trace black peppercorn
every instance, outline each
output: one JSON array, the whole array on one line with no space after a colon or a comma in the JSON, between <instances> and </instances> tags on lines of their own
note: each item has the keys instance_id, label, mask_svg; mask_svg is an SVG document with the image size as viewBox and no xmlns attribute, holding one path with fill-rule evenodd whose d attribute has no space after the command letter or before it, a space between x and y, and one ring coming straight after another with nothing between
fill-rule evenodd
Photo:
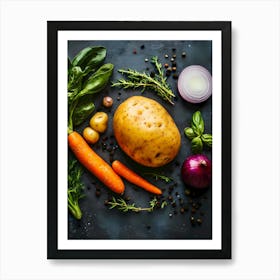
<instances>
[{"instance_id":1,"label":"black peppercorn","mask_svg":"<svg viewBox=\"0 0 280 280\"><path fill-rule=\"evenodd\" d=\"M185 191L185 195L189 196L191 192L189 191L191 190L186 189Z\"/></svg>"},{"instance_id":2,"label":"black peppercorn","mask_svg":"<svg viewBox=\"0 0 280 280\"><path fill-rule=\"evenodd\" d=\"M192 215L190 218L190 221L193 226L194 224L195 226L195 219Z\"/></svg>"},{"instance_id":3,"label":"black peppercorn","mask_svg":"<svg viewBox=\"0 0 280 280\"><path fill-rule=\"evenodd\" d=\"M170 76L171 75L171 71L169 70L166 71L166 76Z\"/></svg>"},{"instance_id":4,"label":"black peppercorn","mask_svg":"<svg viewBox=\"0 0 280 280\"><path fill-rule=\"evenodd\" d=\"M196 209L194 208L192 208L191 213L194 214L196 213Z\"/></svg>"}]
</instances>

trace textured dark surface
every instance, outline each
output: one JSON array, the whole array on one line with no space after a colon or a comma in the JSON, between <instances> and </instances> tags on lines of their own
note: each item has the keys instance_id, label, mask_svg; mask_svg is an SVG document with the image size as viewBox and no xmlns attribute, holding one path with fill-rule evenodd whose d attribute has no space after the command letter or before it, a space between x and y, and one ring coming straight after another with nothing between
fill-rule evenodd
<instances>
[{"instance_id":1,"label":"textured dark surface","mask_svg":"<svg viewBox=\"0 0 280 280\"><path fill-rule=\"evenodd\" d=\"M171 76L167 80L176 96L175 106L173 106L159 98L155 93L146 91L142 95L153 99L162 104L174 119L181 133L181 147L179 153L174 161L164 167L156 169L151 169L138 165L129 158L118 148L112 158L120 160L163 190L161 201L165 200L169 203L164 209L156 209L152 212L143 212L137 213L133 212L123 213L116 209L110 209L103 202L113 196L118 197L101 184L95 177L85 170L82 179L85 185L85 197L79 201L83 214L82 220L77 221L69 213L68 230L68 239L212 239L212 187L208 188L205 192L198 194L185 195L186 187L181 180L181 166L186 157L191 155L190 141L184 135L183 130L186 126L190 126L190 121L193 113L197 110L201 111L205 124L205 133L212 133L212 101L211 97L203 103L194 105L187 102L180 98L177 88L177 80ZM153 65L145 60L157 55L162 64L171 64L170 59L176 53L177 75L186 67L195 64L202 65L212 72L212 48L211 41L68 41L68 52L70 60L82 49L87 46L100 45L107 48L107 56L105 62L113 63L115 67L111 81L115 81L123 76L116 71L121 68L131 68L136 70L149 72L154 71ZM140 91L111 88L109 84L106 89L94 97L96 111L103 111L109 113L109 123L108 130L101 136L101 140L96 144L92 146L95 151L108 162L110 162L110 153L102 148L102 137L109 148L115 144L112 128L112 120L114 112L119 104L132 95L141 95ZM133 203L137 206L148 207L153 195L125 181L126 189L123 197L130 197L128 203ZM142 174L146 172L156 172L173 178L173 182L167 183ZM115 100L112 109L107 109L102 106L102 98L107 95L111 96ZM196 219L201 219L202 223L191 224L190 219L191 215ZM84 127L89 126L87 121L75 130L81 132ZM211 159L211 150L203 150L205 154ZM186 57L181 56L182 52L186 52ZM186 208L183 214L181 208ZM71 150L68 157L72 157ZM165 58L166 53L169 57Z\"/></svg>"}]
</instances>

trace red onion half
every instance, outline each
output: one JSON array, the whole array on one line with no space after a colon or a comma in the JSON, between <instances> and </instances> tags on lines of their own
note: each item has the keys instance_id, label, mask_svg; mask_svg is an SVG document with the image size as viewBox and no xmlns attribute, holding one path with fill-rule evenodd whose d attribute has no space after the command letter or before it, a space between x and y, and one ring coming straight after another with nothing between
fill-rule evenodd
<instances>
[{"instance_id":1,"label":"red onion half","mask_svg":"<svg viewBox=\"0 0 280 280\"><path fill-rule=\"evenodd\" d=\"M201 189L204 188L208 187L211 183L212 177L212 163L210 159L206 156L201 154L197 154L195 155L189 156L184 162L182 166L181 173L183 182L187 185L192 187Z\"/></svg>"},{"instance_id":2,"label":"red onion half","mask_svg":"<svg viewBox=\"0 0 280 280\"><path fill-rule=\"evenodd\" d=\"M178 89L180 94L183 99L191 103L200 103L206 100L211 96L212 92L212 77L209 71L205 68L199 65L192 65L185 68L180 74L178 80Z\"/></svg>"}]
</instances>

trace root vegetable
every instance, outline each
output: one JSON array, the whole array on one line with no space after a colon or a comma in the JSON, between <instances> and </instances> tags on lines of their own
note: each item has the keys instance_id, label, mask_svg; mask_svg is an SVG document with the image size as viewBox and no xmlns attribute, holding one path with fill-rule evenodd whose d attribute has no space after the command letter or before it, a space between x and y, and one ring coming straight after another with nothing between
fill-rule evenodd
<instances>
[{"instance_id":1,"label":"root vegetable","mask_svg":"<svg viewBox=\"0 0 280 280\"><path fill-rule=\"evenodd\" d=\"M124 178L128 181L144 189L149 192L159 195L162 194L162 191L158 188L150 183L140 176L126 166L124 164L117 160L116 160L112 163L112 167L115 172L120 176Z\"/></svg>"},{"instance_id":2,"label":"root vegetable","mask_svg":"<svg viewBox=\"0 0 280 280\"><path fill-rule=\"evenodd\" d=\"M83 131L83 136L88 143L93 144L97 143L100 137L98 132L93 129L90 127L86 127Z\"/></svg>"},{"instance_id":3,"label":"root vegetable","mask_svg":"<svg viewBox=\"0 0 280 280\"><path fill-rule=\"evenodd\" d=\"M94 152L81 135L78 132L74 131L68 134L68 142L69 146L81 164L85 167L97 178L106 186L114 192L120 194L124 192L125 187L123 182L121 178L115 172L110 165L106 162L98 155Z\"/></svg>"},{"instance_id":4,"label":"root vegetable","mask_svg":"<svg viewBox=\"0 0 280 280\"><path fill-rule=\"evenodd\" d=\"M100 133L104 133L106 131L108 123L108 115L104 112L97 112L90 120L90 127L96 131Z\"/></svg>"}]
</instances>

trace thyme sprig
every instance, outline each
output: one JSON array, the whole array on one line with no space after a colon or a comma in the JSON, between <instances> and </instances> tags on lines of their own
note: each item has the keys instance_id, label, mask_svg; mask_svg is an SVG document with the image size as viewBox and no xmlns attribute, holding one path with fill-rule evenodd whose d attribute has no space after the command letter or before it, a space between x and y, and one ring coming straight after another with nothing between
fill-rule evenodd
<instances>
[{"instance_id":1,"label":"thyme sprig","mask_svg":"<svg viewBox=\"0 0 280 280\"><path fill-rule=\"evenodd\" d=\"M170 104L174 105L173 98L175 96L166 80L167 80L162 69L162 64L158 60L158 56L153 56L151 59L151 63L154 64L157 72L155 75L151 76L151 74L145 72L141 72L129 68L127 69L121 69L117 70L122 74L127 76L127 79L120 79L116 82L112 84L112 87L121 87L125 89L130 89L128 88L137 89L142 88L141 92L143 92L147 89L154 91L164 100L169 102Z\"/></svg>"},{"instance_id":2,"label":"thyme sprig","mask_svg":"<svg viewBox=\"0 0 280 280\"><path fill-rule=\"evenodd\" d=\"M160 208L164 208L167 204L166 200L165 202L164 200L160 205L156 197L149 202L150 207L139 207L134 204L136 203L128 204L124 199L120 198L116 199L114 196L112 199L112 201L109 201L108 204L111 205L109 209L111 209L115 208L123 212L130 212L128 211L137 212L145 211L152 212L159 204Z\"/></svg>"},{"instance_id":3,"label":"thyme sprig","mask_svg":"<svg viewBox=\"0 0 280 280\"><path fill-rule=\"evenodd\" d=\"M154 177L156 181L157 180L160 180L158 179L165 181L167 183L171 182L172 180L173 182L173 178L165 176L160 174L148 172L143 173L146 175L150 175Z\"/></svg>"}]
</instances>

